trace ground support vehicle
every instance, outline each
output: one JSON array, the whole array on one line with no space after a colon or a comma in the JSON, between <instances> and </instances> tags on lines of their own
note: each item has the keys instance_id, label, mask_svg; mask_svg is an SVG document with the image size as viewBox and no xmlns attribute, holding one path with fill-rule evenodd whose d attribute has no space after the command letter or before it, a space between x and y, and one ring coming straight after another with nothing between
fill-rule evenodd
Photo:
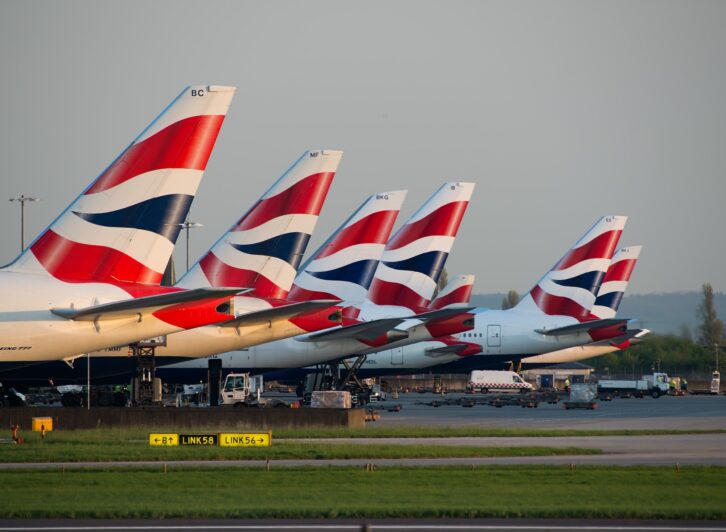
<instances>
[{"instance_id":1,"label":"ground support vehicle","mask_svg":"<svg viewBox=\"0 0 726 532\"><path fill-rule=\"evenodd\" d=\"M476 370L471 372L467 388L469 390L485 394L490 392L511 393L528 393L533 391L533 386L522 379L520 375L513 371L493 370Z\"/></svg>"},{"instance_id":2,"label":"ground support vehicle","mask_svg":"<svg viewBox=\"0 0 726 532\"><path fill-rule=\"evenodd\" d=\"M289 403L275 399L267 399L260 397L263 390L263 380L261 375L252 376L248 373L231 373L226 376L221 393L223 405L258 407L289 407Z\"/></svg>"},{"instance_id":3,"label":"ground support vehicle","mask_svg":"<svg viewBox=\"0 0 726 532\"><path fill-rule=\"evenodd\" d=\"M566 410L575 409L584 409L593 410L597 408L597 403L593 401L564 401L563 406Z\"/></svg>"},{"instance_id":4,"label":"ground support vehicle","mask_svg":"<svg viewBox=\"0 0 726 532\"><path fill-rule=\"evenodd\" d=\"M602 400L609 400L615 397L628 397L632 396L641 398L648 394L655 399L669 392L669 378L667 374L663 373L655 373L651 375L647 375L641 379L625 380L599 380L597 384L598 397Z\"/></svg>"},{"instance_id":5,"label":"ground support vehicle","mask_svg":"<svg viewBox=\"0 0 726 532\"><path fill-rule=\"evenodd\" d=\"M568 410L573 409L587 409L592 410L598 407L595 401L598 394L597 385L593 383L578 383L570 385L569 395L568 399L563 402L563 407Z\"/></svg>"},{"instance_id":6,"label":"ground support vehicle","mask_svg":"<svg viewBox=\"0 0 726 532\"><path fill-rule=\"evenodd\" d=\"M504 406L520 406L523 408L537 408L539 404L539 401L536 394L518 395L519 396L505 395L497 395L489 400L488 404L497 408L500 408Z\"/></svg>"}]
</instances>

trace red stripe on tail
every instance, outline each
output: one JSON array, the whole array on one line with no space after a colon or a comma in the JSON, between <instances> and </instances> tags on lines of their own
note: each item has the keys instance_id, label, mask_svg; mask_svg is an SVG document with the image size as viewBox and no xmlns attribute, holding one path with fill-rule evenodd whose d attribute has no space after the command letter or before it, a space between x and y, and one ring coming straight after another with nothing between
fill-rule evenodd
<instances>
[{"instance_id":1,"label":"red stripe on tail","mask_svg":"<svg viewBox=\"0 0 726 532\"><path fill-rule=\"evenodd\" d=\"M287 297L288 292L275 284L266 277L255 271L233 267L223 262L210 251L206 256L199 261L199 264L210 285L214 287L229 287L254 288L254 294L260 297L282 299Z\"/></svg>"},{"instance_id":2,"label":"red stripe on tail","mask_svg":"<svg viewBox=\"0 0 726 532\"><path fill-rule=\"evenodd\" d=\"M205 170L209 158L224 119L224 115L203 115L184 119L172 124L144 140L132 145L107 168L86 191L85 194L98 193L116 186L136 176L150 171L169 168Z\"/></svg>"},{"instance_id":3,"label":"red stripe on tail","mask_svg":"<svg viewBox=\"0 0 726 532\"><path fill-rule=\"evenodd\" d=\"M272 197L260 200L245 214L232 231L239 231L252 229L282 215L293 214L306 214L319 215L321 209L336 172L323 172L308 176L287 189Z\"/></svg>"},{"instance_id":4,"label":"red stripe on tail","mask_svg":"<svg viewBox=\"0 0 726 532\"><path fill-rule=\"evenodd\" d=\"M430 309L437 310L451 304L465 304L469 302L473 289L473 284L467 284L456 289L444 296L435 298L430 305Z\"/></svg>"},{"instance_id":5,"label":"red stripe on tail","mask_svg":"<svg viewBox=\"0 0 726 532\"><path fill-rule=\"evenodd\" d=\"M398 283L388 282L378 278L374 278L369 291L370 300L377 305L389 305L402 306L411 309L415 309L419 307L426 307L430 302L408 287Z\"/></svg>"},{"instance_id":6,"label":"red stripe on tail","mask_svg":"<svg viewBox=\"0 0 726 532\"><path fill-rule=\"evenodd\" d=\"M636 263L638 259L625 259L612 264L609 268L603 280L603 283L610 281L629 281Z\"/></svg>"},{"instance_id":7,"label":"red stripe on tail","mask_svg":"<svg viewBox=\"0 0 726 532\"><path fill-rule=\"evenodd\" d=\"M293 286L289 294L288 299L298 302L315 300L320 299L338 299L337 297L329 293L308 290L293 283Z\"/></svg>"},{"instance_id":8,"label":"red stripe on tail","mask_svg":"<svg viewBox=\"0 0 726 532\"><path fill-rule=\"evenodd\" d=\"M321 252L315 259L323 258L331 255L342 249L359 244L385 244L389 236L399 211L387 210L375 212L359 220L350 226L343 229Z\"/></svg>"},{"instance_id":9,"label":"red stripe on tail","mask_svg":"<svg viewBox=\"0 0 726 532\"><path fill-rule=\"evenodd\" d=\"M160 284L163 274L153 270L125 254L109 247L76 243L61 236L49 229L35 242L31 248L33 255L52 276L62 281L71 283L96 282L115 284L126 282L135 283Z\"/></svg>"},{"instance_id":10,"label":"red stripe on tail","mask_svg":"<svg viewBox=\"0 0 726 532\"><path fill-rule=\"evenodd\" d=\"M469 201L458 201L449 203L433 211L423 218L415 222L404 225L388 244L387 249L391 250L400 248L414 241L424 237L435 236L455 236L458 230L464 214L468 206Z\"/></svg>"},{"instance_id":11,"label":"red stripe on tail","mask_svg":"<svg viewBox=\"0 0 726 532\"><path fill-rule=\"evenodd\" d=\"M538 284L531 290L530 295L536 304L545 314L552 315L562 315L574 317L579 321L585 321L591 318L590 312L586 309L571 299L550 294L541 289Z\"/></svg>"},{"instance_id":12,"label":"red stripe on tail","mask_svg":"<svg viewBox=\"0 0 726 532\"><path fill-rule=\"evenodd\" d=\"M603 233L589 242L577 248L570 250L556 265L552 270L564 270L584 260L594 259L611 258L618 243L622 230L614 230Z\"/></svg>"}]
</instances>

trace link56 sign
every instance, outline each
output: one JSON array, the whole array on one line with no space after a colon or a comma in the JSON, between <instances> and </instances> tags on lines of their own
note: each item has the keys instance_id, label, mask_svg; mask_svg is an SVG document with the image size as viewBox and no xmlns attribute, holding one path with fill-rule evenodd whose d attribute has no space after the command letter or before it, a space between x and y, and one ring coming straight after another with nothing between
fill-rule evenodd
<instances>
[{"instance_id":1,"label":"link56 sign","mask_svg":"<svg viewBox=\"0 0 726 532\"><path fill-rule=\"evenodd\" d=\"M271 445L271 433L219 433L219 445L223 447L265 447Z\"/></svg>"},{"instance_id":2,"label":"link56 sign","mask_svg":"<svg viewBox=\"0 0 726 532\"><path fill-rule=\"evenodd\" d=\"M154 446L210 446L233 447L264 447L271 446L272 440L271 432L265 433L230 433L208 434L187 434L153 433L149 433L149 445Z\"/></svg>"}]
</instances>

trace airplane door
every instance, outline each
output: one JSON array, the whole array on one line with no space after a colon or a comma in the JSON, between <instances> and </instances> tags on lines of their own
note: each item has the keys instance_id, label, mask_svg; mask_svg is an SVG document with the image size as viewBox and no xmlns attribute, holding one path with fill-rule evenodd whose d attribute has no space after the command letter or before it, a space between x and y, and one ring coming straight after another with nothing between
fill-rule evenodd
<instances>
[{"instance_id":1,"label":"airplane door","mask_svg":"<svg viewBox=\"0 0 726 532\"><path fill-rule=\"evenodd\" d=\"M396 347L398 348L393 348L391 351L391 365L402 365L403 363L403 351L402 347Z\"/></svg>"},{"instance_id":2,"label":"airplane door","mask_svg":"<svg viewBox=\"0 0 726 532\"><path fill-rule=\"evenodd\" d=\"M501 325L487 325L487 347L501 347Z\"/></svg>"}]
</instances>

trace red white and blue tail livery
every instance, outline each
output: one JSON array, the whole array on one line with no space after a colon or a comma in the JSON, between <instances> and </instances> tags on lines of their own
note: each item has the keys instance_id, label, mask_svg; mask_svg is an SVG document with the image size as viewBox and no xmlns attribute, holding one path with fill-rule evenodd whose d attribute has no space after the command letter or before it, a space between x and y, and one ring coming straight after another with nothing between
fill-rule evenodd
<instances>
[{"instance_id":1,"label":"red white and blue tail livery","mask_svg":"<svg viewBox=\"0 0 726 532\"><path fill-rule=\"evenodd\" d=\"M406 191L391 191L378 193L371 196L362 204L304 264L295 280L289 299L297 301L305 301L313 299L339 299L350 304L362 303L370 286L406 194Z\"/></svg>"},{"instance_id":2,"label":"red white and blue tail livery","mask_svg":"<svg viewBox=\"0 0 726 532\"><path fill-rule=\"evenodd\" d=\"M447 285L438 293L436 297L429 306L429 309L434 310L440 309L452 305L468 305L471 297L475 280L475 275L458 275L448 281Z\"/></svg>"},{"instance_id":3,"label":"red white and blue tail livery","mask_svg":"<svg viewBox=\"0 0 726 532\"><path fill-rule=\"evenodd\" d=\"M234 88L209 86L186 87L179 95L28 248L7 270L45 274L69 283L138 283L158 285L173 251L173 247L196 192L234 93Z\"/></svg>"},{"instance_id":4,"label":"red white and blue tail livery","mask_svg":"<svg viewBox=\"0 0 726 532\"><path fill-rule=\"evenodd\" d=\"M342 156L342 151L318 150L305 152L267 191L212 248L176 285L182 287L235 286L255 289L253 295L266 298L285 298L290 290L309 239L315 227L322 207Z\"/></svg>"},{"instance_id":5,"label":"red white and blue tail livery","mask_svg":"<svg viewBox=\"0 0 726 532\"><path fill-rule=\"evenodd\" d=\"M381 317L411 315L412 310L427 307L434 294L438 280L452 247L475 186L475 183L449 182L443 185L396 233L389 241L377 269L361 312L362 319L373 319Z\"/></svg>"},{"instance_id":6,"label":"red white and blue tail livery","mask_svg":"<svg viewBox=\"0 0 726 532\"><path fill-rule=\"evenodd\" d=\"M615 317L621 301L629 283L632 274L642 249L642 246L631 246L620 248L613 257L597 296L595 303L592 310L592 314L599 319L611 318Z\"/></svg>"},{"instance_id":7,"label":"red white and blue tail livery","mask_svg":"<svg viewBox=\"0 0 726 532\"><path fill-rule=\"evenodd\" d=\"M522 311L531 310L541 312L547 315L570 316L581 322L592 319L591 310L618 243L628 217L622 216L605 216L600 219L575 245L538 283L522 300L515 308Z\"/></svg>"}]
</instances>

